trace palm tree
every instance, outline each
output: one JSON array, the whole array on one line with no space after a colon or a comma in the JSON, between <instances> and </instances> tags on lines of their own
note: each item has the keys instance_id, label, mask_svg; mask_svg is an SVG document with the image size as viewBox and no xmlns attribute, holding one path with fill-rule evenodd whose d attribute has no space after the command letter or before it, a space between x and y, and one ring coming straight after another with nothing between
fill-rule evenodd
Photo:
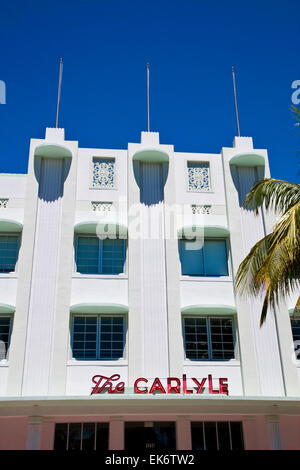
<instances>
[{"instance_id":1,"label":"palm tree","mask_svg":"<svg viewBox=\"0 0 300 470\"><path fill-rule=\"evenodd\" d=\"M257 215L260 208L264 207L266 211L273 210L282 214L274 225L272 232L256 243L247 256L241 263L236 274L235 284L239 294L258 295L264 292L264 299L260 321L261 327L266 318L268 308L277 305L281 297L286 297L300 287L300 185L276 179L269 178L257 181L247 195L243 204L244 208L252 209ZM300 110L293 107L296 119L300 124ZM300 295L294 310L300 309Z\"/></svg>"}]
</instances>

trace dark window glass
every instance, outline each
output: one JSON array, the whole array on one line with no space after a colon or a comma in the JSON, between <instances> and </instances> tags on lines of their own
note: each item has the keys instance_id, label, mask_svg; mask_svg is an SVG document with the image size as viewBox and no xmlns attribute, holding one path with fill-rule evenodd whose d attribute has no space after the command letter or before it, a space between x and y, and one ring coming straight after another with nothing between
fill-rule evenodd
<instances>
[{"instance_id":1,"label":"dark window glass","mask_svg":"<svg viewBox=\"0 0 300 470\"><path fill-rule=\"evenodd\" d=\"M217 426L218 444L218 449L221 450L229 450L231 449L230 440L230 432L229 427L230 423L228 422L217 422Z\"/></svg>"},{"instance_id":2,"label":"dark window glass","mask_svg":"<svg viewBox=\"0 0 300 470\"><path fill-rule=\"evenodd\" d=\"M227 318L191 317L185 317L183 321L184 335L184 343L186 358L192 360L228 360L235 357L234 352L234 345L233 322L232 318Z\"/></svg>"},{"instance_id":3,"label":"dark window glass","mask_svg":"<svg viewBox=\"0 0 300 470\"><path fill-rule=\"evenodd\" d=\"M77 272L84 274L119 274L124 272L124 268L126 256L126 239L106 239L102 240L94 236L78 236L77 241L76 258Z\"/></svg>"},{"instance_id":4,"label":"dark window glass","mask_svg":"<svg viewBox=\"0 0 300 470\"><path fill-rule=\"evenodd\" d=\"M54 450L66 450L67 448L68 425L67 423L56 423L55 426L55 433Z\"/></svg>"},{"instance_id":5,"label":"dark window glass","mask_svg":"<svg viewBox=\"0 0 300 470\"><path fill-rule=\"evenodd\" d=\"M242 427L242 423L241 422L237 422L231 421L233 422L230 422L231 435L232 445L232 450L243 450L244 448L243 435Z\"/></svg>"},{"instance_id":6,"label":"dark window glass","mask_svg":"<svg viewBox=\"0 0 300 470\"><path fill-rule=\"evenodd\" d=\"M189 240L183 239L179 241L179 252L181 264L181 269L182 275L199 276L228 276L228 266L226 241L223 239L211 239L199 240L201 239Z\"/></svg>"},{"instance_id":7,"label":"dark window glass","mask_svg":"<svg viewBox=\"0 0 300 470\"><path fill-rule=\"evenodd\" d=\"M11 327L12 321L11 317L2 317L0 314L0 360L5 359L7 358L7 354L9 346L11 331Z\"/></svg>"},{"instance_id":8,"label":"dark window glass","mask_svg":"<svg viewBox=\"0 0 300 470\"><path fill-rule=\"evenodd\" d=\"M300 319L291 319L292 334L293 336L294 348L296 357L299 361L300 357Z\"/></svg>"},{"instance_id":9,"label":"dark window glass","mask_svg":"<svg viewBox=\"0 0 300 470\"><path fill-rule=\"evenodd\" d=\"M175 422L158 422L150 423L132 422L130 423L125 423L125 450L134 450L138 449L145 450L152 450L176 449Z\"/></svg>"},{"instance_id":10,"label":"dark window glass","mask_svg":"<svg viewBox=\"0 0 300 470\"><path fill-rule=\"evenodd\" d=\"M18 256L19 240L19 235L0 235L0 272L5 273L14 272Z\"/></svg>"},{"instance_id":11,"label":"dark window glass","mask_svg":"<svg viewBox=\"0 0 300 470\"><path fill-rule=\"evenodd\" d=\"M81 439L82 427L82 423L70 423L69 425L68 446L68 450L81 450Z\"/></svg>"},{"instance_id":12,"label":"dark window glass","mask_svg":"<svg viewBox=\"0 0 300 470\"><path fill-rule=\"evenodd\" d=\"M192 441L192 449L195 450L203 450L205 449L204 440L204 435L203 422L193 422L191 423Z\"/></svg>"},{"instance_id":13,"label":"dark window glass","mask_svg":"<svg viewBox=\"0 0 300 470\"><path fill-rule=\"evenodd\" d=\"M103 451L108 450L108 435L109 427L108 423L57 423L55 426L55 431L54 450L94 450Z\"/></svg>"},{"instance_id":14,"label":"dark window glass","mask_svg":"<svg viewBox=\"0 0 300 470\"><path fill-rule=\"evenodd\" d=\"M216 423L214 422L205 422L204 424L205 438L206 450L217 450L217 434Z\"/></svg>"}]
</instances>

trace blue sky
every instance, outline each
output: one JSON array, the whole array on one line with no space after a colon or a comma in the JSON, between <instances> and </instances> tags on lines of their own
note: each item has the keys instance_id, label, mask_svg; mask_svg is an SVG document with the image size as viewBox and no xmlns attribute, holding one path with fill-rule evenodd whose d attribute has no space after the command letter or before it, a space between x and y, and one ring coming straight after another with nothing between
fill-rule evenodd
<instances>
[{"instance_id":1,"label":"blue sky","mask_svg":"<svg viewBox=\"0 0 300 470\"><path fill-rule=\"evenodd\" d=\"M0 7L1 21L0 37L1 51L0 80L5 81L7 89L6 104L0 106L0 172L26 173L30 138L44 138L46 126L55 126L59 58L63 56L64 64L59 127L64 127L67 140L78 140L81 147L111 148L127 148L127 142L140 142L140 132L147 128L146 97L146 62L150 61L151 89L151 131L160 131L160 141L164 144L174 144L176 152L220 152L222 146L232 146L233 137L237 135L234 108L231 67L235 67L236 73L241 135L253 137L255 148L268 148L272 177L299 182L300 146L300 132L295 128L291 110L292 81L300 79L300 2L295 0L282 1L192 0L41 0L14 1L3 0Z\"/></svg>"}]
</instances>

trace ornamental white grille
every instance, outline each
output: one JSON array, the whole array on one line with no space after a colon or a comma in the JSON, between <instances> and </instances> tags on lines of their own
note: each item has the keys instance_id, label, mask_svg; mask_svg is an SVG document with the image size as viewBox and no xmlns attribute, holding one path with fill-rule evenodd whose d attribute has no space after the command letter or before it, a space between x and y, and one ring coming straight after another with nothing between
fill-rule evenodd
<instances>
[{"instance_id":1,"label":"ornamental white grille","mask_svg":"<svg viewBox=\"0 0 300 470\"><path fill-rule=\"evenodd\" d=\"M188 162L187 167L188 165L188 191L197 192L203 192L210 191L211 188L210 183L210 168L208 162Z\"/></svg>"},{"instance_id":2,"label":"ornamental white grille","mask_svg":"<svg viewBox=\"0 0 300 470\"><path fill-rule=\"evenodd\" d=\"M92 186L93 188L104 189L111 189L115 188L115 159L111 158L93 158L93 165Z\"/></svg>"},{"instance_id":3,"label":"ornamental white grille","mask_svg":"<svg viewBox=\"0 0 300 470\"><path fill-rule=\"evenodd\" d=\"M208 215L211 214L211 205L199 205L193 204L195 205L191 205L193 215L194 214Z\"/></svg>"},{"instance_id":4,"label":"ornamental white grille","mask_svg":"<svg viewBox=\"0 0 300 470\"><path fill-rule=\"evenodd\" d=\"M95 201L91 201L92 209L93 211L106 212L110 212L112 208L113 203L111 202Z\"/></svg>"},{"instance_id":5,"label":"ornamental white grille","mask_svg":"<svg viewBox=\"0 0 300 470\"><path fill-rule=\"evenodd\" d=\"M8 199L6 198L0 198L0 208L5 208L7 207Z\"/></svg>"}]
</instances>

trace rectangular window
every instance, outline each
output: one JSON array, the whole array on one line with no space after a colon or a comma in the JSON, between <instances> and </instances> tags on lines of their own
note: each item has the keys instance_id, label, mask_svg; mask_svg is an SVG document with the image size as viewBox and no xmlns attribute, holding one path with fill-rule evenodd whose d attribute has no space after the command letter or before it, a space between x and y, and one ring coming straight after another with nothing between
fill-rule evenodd
<instances>
[{"instance_id":1,"label":"rectangular window","mask_svg":"<svg viewBox=\"0 0 300 470\"><path fill-rule=\"evenodd\" d=\"M95 236L77 236L76 259L77 272L83 274L110 274L114 275L124 273L125 262L126 258L126 240L117 238L115 239L109 239L109 238L102 240Z\"/></svg>"},{"instance_id":2,"label":"rectangular window","mask_svg":"<svg viewBox=\"0 0 300 470\"><path fill-rule=\"evenodd\" d=\"M54 450L92 450L103 451L108 450L108 437L109 423L96 423L91 422L87 423L55 423L55 433Z\"/></svg>"},{"instance_id":3,"label":"rectangular window","mask_svg":"<svg viewBox=\"0 0 300 470\"><path fill-rule=\"evenodd\" d=\"M72 337L72 357L79 360L116 360L124 357L125 339L125 317L116 315L112 316L102 315L86 315L82 316L74 316L73 320Z\"/></svg>"},{"instance_id":4,"label":"rectangular window","mask_svg":"<svg viewBox=\"0 0 300 470\"><path fill-rule=\"evenodd\" d=\"M99 189L114 189L116 185L115 182L115 158L99 158L94 156L93 161L92 187Z\"/></svg>"},{"instance_id":5,"label":"rectangular window","mask_svg":"<svg viewBox=\"0 0 300 470\"><path fill-rule=\"evenodd\" d=\"M233 318L218 317L185 317L183 320L184 336L184 341L185 355L187 359L200 361L203 360L228 360L235 357L234 350Z\"/></svg>"},{"instance_id":6,"label":"rectangular window","mask_svg":"<svg viewBox=\"0 0 300 470\"><path fill-rule=\"evenodd\" d=\"M143 450L176 450L176 435L175 422L125 422L125 451L136 451L136 449Z\"/></svg>"},{"instance_id":7,"label":"rectangular window","mask_svg":"<svg viewBox=\"0 0 300 470\"><path fill-rule=\"evenodd\" d=\"M18 256L19 242L19 235L6 235L2 234L0 237L0 273L5 273L14 272Z\"/></svg>"},{"instance_id":8,"label":"rectangular window","mask_svg":"<svg viewBox=\"0 0 300 470\"><path fill-rule=\"evenodd\" d=\"M205 239L204 241L196 239L192 240L181 239L179 242L179 252L181 264L181 269L182 275L199 276L228 276L228 271L227 248L225 239Z\"/></svg>"},{"instance_id":9,"label":"rectangular window","mask_svg":"<svg viewBox=\"0 0 300 470\"><path fill-rule=\"evenodd\" d=\"M234 421L230 422L223 421L217 422L212 422L208 421L206 422L191 422L192 446L193 450L244 450L242 423Z\"/></svg>"},{"instance_id":10,"label":"rectangular window","mask_svg":"<svg viewBox=\"0 0 300 470\"><path fill-rule=\"evenodd\" d=\"M10 340L12 323L12 318L10 317L5 317L0 315L0 361L7 358Z\"/></svg>"},{"instance_id":11,"label":"rectangular window","mask_svg":"<svg viewBox=\"0 0 300 470\"><path fill-rule=\"evenodd\" d=\"M291 319L291 325L293 338L295 355L297 360L300 360L300 318L295 318L297 319Z\"/></svg>"},{"instance_id":12,"label":"rectangular window","mask_svg":"<svg viewBox=\"0 0 300 470\"><path fill-rule=\"evenodd\" d=\"M210 169L209 162L201 162L187 161L188 181L188 191L195 192L207 192L211 190L210 175Z\"/></svg>"}]
</instances>

